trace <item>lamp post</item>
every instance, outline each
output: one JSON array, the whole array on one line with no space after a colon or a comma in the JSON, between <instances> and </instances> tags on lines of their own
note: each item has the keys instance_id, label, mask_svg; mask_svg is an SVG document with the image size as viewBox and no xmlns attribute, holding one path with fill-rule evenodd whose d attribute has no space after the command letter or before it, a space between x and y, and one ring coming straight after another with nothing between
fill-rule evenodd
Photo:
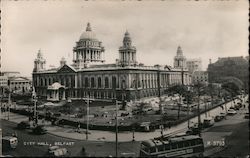
<instances>
[{"instance_id":1,"label":"lamp post","mask_svg":"<svg viewBox=\"0 0 250 158\"><path fill-rule=\"evenodd\" d=\"M34 102L34 118L35 124L36 126L38 121L37 118L37 111L36 113L37 105L37 98L34 86L33 89L32 98Z\"/></svg>"},{"instance_id":2,"label":"lamp post","mask_svg":"<svg viewBox=\"0 0 250 158\"><path fill-rule=\"evenodd\" d=\"M201 123L200 110L200 88L201 86L199 82L198 83L197 87L198 91L197 89L198 93L198 103L197 107L198 115L198 126L200 129Z\"/></svg>"},{"instance_id":3,"label":"lamp post","mask_svg":"<svg viewBox=\"0 0 250 158\"><path fill-rule=\"evenodd\" d=\"M86 109L87 113L87 116L86 114L87 119L86 117L87 122L86 127L86 140L88 140L88 136L89 124L89 106L90 100L90 96L88 93L87 102L87 111Z\"/></svg>"},{"instance_id":4,"label":"lamp post","mask_svg":"<svg viewBox=\"0 0 250 158\"><path fill-rule=\"evenodd\" d=\"M11 98L10 94L11 96L10 92L10 90L8 95L8 99L7 112L8 110L7 115L7 120L9 120L9 115L10 109L11 99L9 98Z\"/></svg>"},{"instance_id":5,"label":"lamp post","mask_svg":"<svg viewBox=\"0 0 250 158\"><path fill-rule=\"evenodd\" d=\"M132 131L132 141L135 141L135 128L133 124Z\"/></svg>"},{"instance_id":6,"label":"lamp post","mask_svg":"<svg viewBox=\"0 0 250 158\"><path fill-rule=\"evenodd\" d=\"M116 157L118 157L118 102L116 99Z\"/></svg>"}]
</instances>

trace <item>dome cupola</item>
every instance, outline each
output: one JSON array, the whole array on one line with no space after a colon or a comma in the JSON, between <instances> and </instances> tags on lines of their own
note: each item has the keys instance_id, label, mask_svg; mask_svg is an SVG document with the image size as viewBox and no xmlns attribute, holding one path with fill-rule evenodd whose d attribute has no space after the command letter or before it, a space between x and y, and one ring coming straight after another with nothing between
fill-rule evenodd
<instances>
[{"instance_id":1,"label":"dome cupola","mask_svg":"<svg viewBox=\"0 0 250 158\"><path fill-rule=\"evenodd\" d=\"M118 61L119 65L124 66L135 66L137 64L136 57L136 49L133 45L132 47L132 41L129 33L127 32L129 31L126 31L123 39L123 47L122 45L119 49L119 59Z\"/></svg>"},{"instance_id":2,"label":"dome cupola","mask_svg":"<svg viewBox=\"0 0 250 158\"><path fill-rule=\"evenodd\" d=\"M80 37L80 40L97 40L96 37L95 33L92 31L90 23L87 23L86 32L83 32Z\"/></svg>"},{"instance_id":3,"label":"dome cupola","mask_svg":"<svg viewBox=\"0 0 250 158\"><path fill-rule=\"evenodd\" d=\"M87 23L86 31L81 34L79 41L76 42L76 46L73 49L73 59L74 67L77 69L81 69L87 67L91 64L101 64L105 61L104 58L104 47L102 46L102 42L97 39L95 34L92 30L90 23Z\"/></svg>"},{"instance_id":4,"label":"dome cupola","mask_svg":"<svg viewBox=\"0 0 250 158\"><path fill-rule=\"evenodd\" d=\"M128 47L131 46L131 42L132 43L130 35L128 31L127 32L126 30L125 35L123 39L123 45L124 47Z\"/></svg>"}]
</instances>

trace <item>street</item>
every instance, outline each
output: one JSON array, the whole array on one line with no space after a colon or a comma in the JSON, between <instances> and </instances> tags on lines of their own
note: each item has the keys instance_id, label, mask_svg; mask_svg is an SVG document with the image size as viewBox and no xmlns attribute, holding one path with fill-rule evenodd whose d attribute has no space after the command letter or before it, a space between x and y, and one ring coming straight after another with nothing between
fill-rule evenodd
<instances>
[{"instance_id":1,"label":"street","mask_svg":"<svg viewBox=\"0 0 250 158\"><path fill-rule=\"evenodd\" d=\"M95 157L102 156L108 156L110 155L115 156L115 142L89 141L91 142L82 141L60 137L51 134L39 135L35 135L31 134L28 130L16 130L15 128L17 124L15 123L4 120L1 120L1 123L3 131L3 136L10 135L16 131L18 138L18 145L16 149L7 152L3 152L3 155L21 156L30 157L45 156L47 153L49 144L54 145L58 145L67 148L70 153L70 156L84 156L81 152L83 146L86 150L86 152ZM125 155L131 156L138 155L139 151L139 142L126 142L124 143L119 143L119 149L118 147L119 152L118 152L120 156ZM43 144L45 145L40 145Z\"/></svg>"},{"instance_id":2,"label":"street","mask_svg":"<svg viewBox=\"0 0 250 158\"><path fill-rule=\"evenodd\" d=\"M236 115L232 115L232 116L227 115L225 120L219 121L221 122L216 122L212 127L204 130L202 134L202 136L204 143L205 147L205 151L204 155L206 156L215 157L221 156L222 157L232 157L245 156L249 154L249 125L248 127L249 119L244 118L246 111L247 113L247 108L240 108L242 109L238 110Z\"/></svg>"}]
</instances>

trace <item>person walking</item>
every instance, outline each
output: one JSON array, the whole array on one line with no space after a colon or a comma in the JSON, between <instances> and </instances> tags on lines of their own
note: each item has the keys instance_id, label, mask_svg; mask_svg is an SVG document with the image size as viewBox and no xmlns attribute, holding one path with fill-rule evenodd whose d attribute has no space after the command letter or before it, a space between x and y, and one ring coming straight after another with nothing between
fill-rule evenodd
<instances>
[{"instance_id":1,"label":"person walking","mask_svg":"<svg viewBox=\"0 0 250 158\"><path fill-rule=\"evenodd\" d=\"M171 126L171 123L169 121L168 123L168 127L170 130Z\"/></svg>"}]
</instances>

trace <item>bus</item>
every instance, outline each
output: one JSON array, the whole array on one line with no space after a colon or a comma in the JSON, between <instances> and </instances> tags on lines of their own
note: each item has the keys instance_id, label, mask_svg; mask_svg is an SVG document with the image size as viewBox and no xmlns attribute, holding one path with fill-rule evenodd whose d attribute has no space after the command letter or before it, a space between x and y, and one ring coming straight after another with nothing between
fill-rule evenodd
<instances>
[{"instance_id":1,"label":"bus","mask_svg":"<svg viewBox=\"0 0 250 158\"><path fill-rule=\"evenodd\" d=\"M182 136L178 136L168 137L158 138L142 141L140 149L140 157L203 157L204 147L203 139L201 137L194 135L180 135Z\"/></svg>"},{"instance_id":2,"label":"bus","mask_svg":"<svg viewBox=\"0 0 250 158\"><path fill-rule=\"evenodd\" d=\"M18 143L18 139L16 137L10 136L4 136L3 138L2 136L2 141L3 145L2 143L3 150L7 150L14 149L16 148Z\"/></svg>"}]
</instances>

